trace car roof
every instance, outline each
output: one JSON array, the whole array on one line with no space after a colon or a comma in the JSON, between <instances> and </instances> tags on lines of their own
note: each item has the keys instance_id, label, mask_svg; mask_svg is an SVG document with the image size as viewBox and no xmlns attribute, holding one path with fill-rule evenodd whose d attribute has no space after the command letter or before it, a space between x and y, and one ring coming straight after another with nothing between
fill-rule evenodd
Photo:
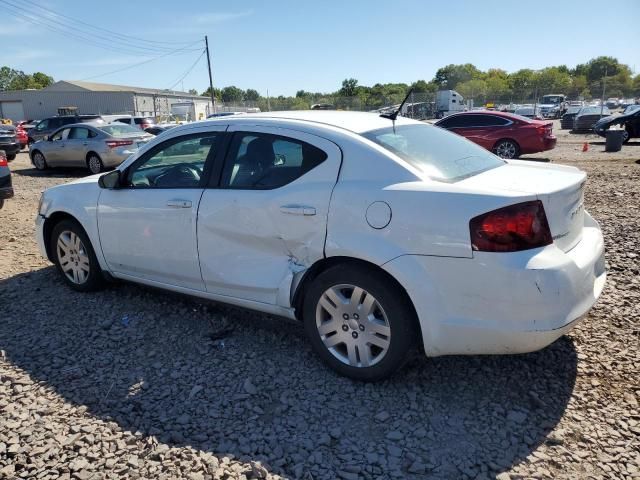
<instances>
[{"instance_id":1,"label":"car roof","mask_svg":"<svg viewBox=\"0 0 640 480\"><path fill-rule=\"evenodd\" d=\"M250 124L253 122L266 119L277 119L299 121L320 125L325 125L339 128L356 133L361 133L393 126L392 121L382 117L378 114L365 112L318 110L301 110L299 111L265 112L221 117L204 120L197 123L204 123L213 124L233 122L237 124L246 123ZM395 125L412 124L420 124L421 122L398 116Z\"/></svg>"}]
</instances>

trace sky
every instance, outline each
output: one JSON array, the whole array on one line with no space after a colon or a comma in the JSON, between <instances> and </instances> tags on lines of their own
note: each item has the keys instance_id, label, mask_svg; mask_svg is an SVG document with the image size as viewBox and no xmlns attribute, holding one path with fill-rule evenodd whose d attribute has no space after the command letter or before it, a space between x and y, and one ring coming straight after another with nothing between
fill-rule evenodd
<instances>
[{"instance_id":1,"label":"sky","mask_svg":"<svg viewBox=\"0 0 640 480\"><path fill-rule=\"evenodd\" d=\"M27 9L23 0L0 0L0 64L31 73L39 70L59 80L82 80L154 88L193 89L202 92L209 84L203 37L209 37L214 87L233 86L256 89L263 95L294 95L297 90L329 92L339 89L344 78L356 78L361 85L433 79L437 69L448 64L471 63L481 69L500 68L510 72L523 68L535 69L562 64L572 67L600 55L614 56L640 74L640 0L616 0L613 12L600 0L538 0L531 2L505 0L457 0L439 1L417 0L323 0L319 1L291 0L180 0L127 1L31 0Z\"/></svg>"}]
</instances>

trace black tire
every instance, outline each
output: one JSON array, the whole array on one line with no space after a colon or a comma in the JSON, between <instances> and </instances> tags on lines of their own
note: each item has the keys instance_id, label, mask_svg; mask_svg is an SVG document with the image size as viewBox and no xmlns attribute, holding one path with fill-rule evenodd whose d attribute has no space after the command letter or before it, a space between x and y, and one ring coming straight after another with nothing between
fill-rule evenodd
<instances>
[{"instance_id":1,"label":"black tire","mask_svg":"<svg viewBox=\"0 0 640 480\"><path fill-rule=\"evenodd\" d=\"M96 153L92 152L87 156L87 167L92 174L98 174L104 171L104 166L99 156Z\"/></svg>"},{"instance_id":2,"label":"black tire","mask_svg":"<svg viewBox=\"0 0 640 480\"><path fill-rule=\"evenodd\" d=\"M15 160L15 159L17 155L18 154L10 154L5 157L7 157L7 161L11 161Z\"/></svg>"},{"instance_id":3,"label":"black tire","mask_svg":"<svg viewBox=\"0 0 640 480\"><path fill-rule=\"evenodd\" d=\"M415 347L418 329L415 313L406 296L400 289L381 274L373 269L351 264L333 266L315 278L305 294L303 309L304 328L314 350L326 364L341 375L360 381L378 381L390 376L404 364ZM316 314L319 302L325 292L332 287L345 284L360 287L375 298L386 314L390 331L388 347L383 357L376 363L370 366L354 366L346 364L335 356L323 342L316 323ZM346 331L347 320L341 328Z\"/></svg>"},{"instance_id":4,"label":"black tire","mask_svg":"<svg viewBox=\"0 0 640 480\"><path fill-rule=\"evenodd\" d=\"M0 199L0 209L2 209L4 205L4 199Z\"/></svg>"},{"instance_id":5,"label":"black tire","mask_svg":"<svg viewBox=\"0 0 640 480\"><path fill-rule=\"evenodd\" d=\"M54 226L50 240L50 250L55 264L62 277L66 284L76 291L87 292L98 290L104 285L104 279L100 267L90 241L83 228L76 222L72 220L62 220ZM71 232L77 236L82 243L83 250L88 258L88 264L89 272L84 281L77 283L71 280L64 271L60 260L62 251L58 247L58 241L61 235L68 233Z\"/></svg>"},{"instance_id":6,"label":"black tire","mask_svg":"<svg viewBox=\"0 0 640 480\"><path fill-rule=\"evenodd\" d=\"M47 169L48 167L44 154L38 150L35 150L32 154L32 162L36 169L42 171Z\"/></svg>"},{"instance_id":7,"label":"black tire","mask_svg":"<svg viewBox=\"0 0 640 480\"><path fill-rule=\"evenodd\" d=\"M628 143L631 139L631 132L630 134L629 130L625 130L626 134L623 139L623 143Z\"/></svg>"},{"instance_id":8,"label":"black tire","mask_svg":"<svg viewBox=\"0 0 640 480\"><path fill-rule=\"evenodd\" d=\"M504 139L497 142L494 147L493 152L502 158L509 159L515 159L519 158L520 154L520 148L518 144L514 141L509 139ZM504 156L507 154L498 152L506 152L506 151L514 153L509 153L509 156Z\"/></svg>"}]
</instances>

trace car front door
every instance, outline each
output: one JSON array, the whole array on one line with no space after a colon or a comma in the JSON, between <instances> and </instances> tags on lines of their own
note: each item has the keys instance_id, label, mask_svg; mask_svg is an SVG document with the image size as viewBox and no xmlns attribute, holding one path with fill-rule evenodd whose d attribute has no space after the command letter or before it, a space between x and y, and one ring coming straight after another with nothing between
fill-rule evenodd
<instances>
[{"instance_id":1,"label":"car front door","mask_svg":"<svg viewBox=\"0 0 640 480\"><path fill-rule=\"evenodd\" d=\"M86 165L86 157L88 150L89 140L92 133L95 137L95 133L84 127L72 127L70 130L65 143L66 156L65 160L67 165L81 167Z\"/></svg>"},{"instance_id":2,"label":"car front door","mask_svg":"<svg viewBox=\"0 0 640 480\"><path fill-rule=\"evenodd\" d=\"M67 165L66 158L66 141L70 128L63 128L53 133L49 138L49 140L43 140L46 142L42 148L47 162L51 167L63 166Z\"/></svg>"},{"instance_id":3,"label":"car front door","mask_svg":"<svg viewBox=\"0 0 640 480\"><path fill-rule=\"evenodd\" d=\"M98 203L98 223L101 247L110 271L117 277L141 281L162 286L171 286L200 291L205 290L200 270L196 234L198 206L223 134L225 126L194 129L193 133L179 135L166 140L143 154L121 172L121 188L111 190L102 189Z\"/></svg>"},{"instance_id":4,"label":"car front door","mask_svg":"<svg viewBox=\"0 0 640 480\"><path fill-rule=\"evenodd\" d=\"M290 307L290 289L294 274L304 270L323 257L330 198L337 180L342 159L340 150L334 143L316 136L291 130L253 126L246 132L239 125L228 130L234 132L220 177L219 188L206 189L199 207L198 224L198 241L202 274L208 293L285 307Z\"/></svg>"}]
</instances>

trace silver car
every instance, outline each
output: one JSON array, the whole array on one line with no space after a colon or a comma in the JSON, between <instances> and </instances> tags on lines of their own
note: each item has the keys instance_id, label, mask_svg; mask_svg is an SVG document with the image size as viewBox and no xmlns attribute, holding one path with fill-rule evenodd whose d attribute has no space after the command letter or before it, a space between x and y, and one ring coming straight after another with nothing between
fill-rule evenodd
<instances>
[{"instance_id":1,"label":"silver car","mask_svg":"<svg viewBox=\"0 0 640 480\"><path fill-rule=\"evenodd\" d=\"M86 167L94 174L101 173L104 169L116 167L154 136L128 125L119 123L105 124L78 123L65 126L57 130L48 137L32 144L29 150L31 161L38 170L43 170L50 167Z\"/></svg>"}]
</instances>

